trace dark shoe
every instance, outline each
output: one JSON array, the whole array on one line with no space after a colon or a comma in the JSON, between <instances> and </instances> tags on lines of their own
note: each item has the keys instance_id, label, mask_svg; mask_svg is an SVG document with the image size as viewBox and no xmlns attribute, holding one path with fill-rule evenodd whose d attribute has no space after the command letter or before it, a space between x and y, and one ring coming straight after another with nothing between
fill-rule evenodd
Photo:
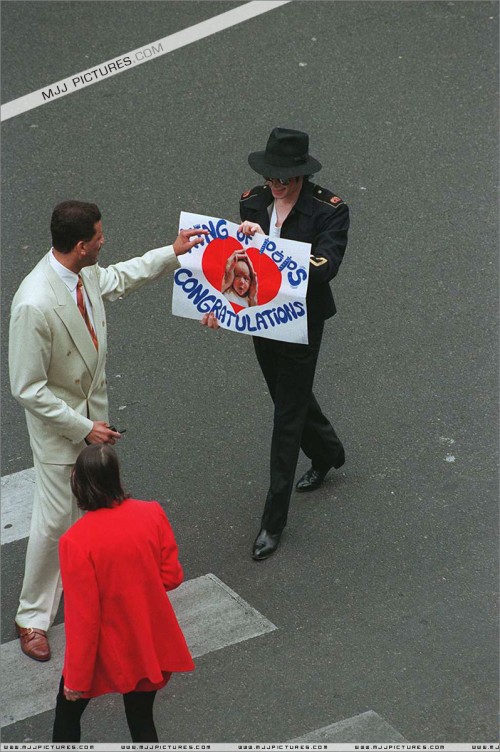
<instances>
[{"instance_id":1,"label":"dark shoe","mask_svg":"<svg viewBox=\"0 0 500 752\"><path fill-rule=\"evenodd\" d=\"M21 648L24 653L31 658L38 661L48 661L51 657L51 653L45 630L34 628L24 628L15 623L17 633L20 638Z\"/></svg>"},{"instance_id":2,"label":"dark shoe","mask_svg":"<svg viewBox=\"0 0 500 752\"><path fill-rule=\"evenodd\" d=\"M296 490L302 492L315 490L321 486L328 472L329 471L321 472L311 467L299 480L296 485Z\"/></svg>"},{"instance_id":3,"label":"dark shoe","mask_svg":"<svg viewBox=\"0 0 500 752\"><path fill-rule=\"evenodd\" d=\"M270 533L264 529L261 529L254 543L253 547L252 556L254 560L264 560L274 553L278 547L281 535L281 533L273 534Z\"/></svg>"}]
</instances>

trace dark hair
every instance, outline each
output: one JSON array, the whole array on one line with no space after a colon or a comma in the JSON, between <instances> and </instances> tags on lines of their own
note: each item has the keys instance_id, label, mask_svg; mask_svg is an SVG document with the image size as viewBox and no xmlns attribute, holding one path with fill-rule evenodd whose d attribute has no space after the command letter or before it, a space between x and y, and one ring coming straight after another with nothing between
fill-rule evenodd
<instances>
[{"instance_id":1,"label":"dark hair","mask_svg":"<svg viewBox=\"0 0 500 752\"><path fill-rule=\"evenodd\" d=\"M69 253L80 240L89 241L95 235L95 224L101 220L101 212L95 204L76 201L65 201L55 207L52 214L51 223L52 246L61 253Z\"/></svg>"},{"instance_id":2,"label":"dark hair","mask_svg":"<svg viewBox=\"0 0 500 752\"><path fill-rule=\"evenodd\" d=\"M80 509L87 511L93 511L105 507L109 508L121 503L127 496L124 491L121 484L118 457L112 447L107 444L90 444L82 450L77 459L71 477L71 488Z\"/></svg>"}]
</instances>

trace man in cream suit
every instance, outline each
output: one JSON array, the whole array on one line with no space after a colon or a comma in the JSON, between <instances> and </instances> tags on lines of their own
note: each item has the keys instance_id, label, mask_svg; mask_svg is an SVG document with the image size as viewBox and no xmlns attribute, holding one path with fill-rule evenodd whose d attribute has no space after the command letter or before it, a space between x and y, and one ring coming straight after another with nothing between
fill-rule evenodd
<instances>
[{"instance_id":1,"label":"man in cream suit","mask_svg":"<svg viewBox=\"0 0 500 752\"><path fill-rule=\"evenodd\" d=\"M36 478L33 512L19 609L16 616L16 626L23 652L38 661L50 660L50 649L46 634L55 617L62 592L58 558L58 542L60 537L80 516L70 485L72 466L86 443L115 443L121 435L109 426L105 368L107 346L104 301L115 300L179 267L177 256L190 250L199 240L200 230L182 230L173 244L147 252L142 256L102 268L97 263L104 240L100 211L96 205L77 201L67 201L55 207L51 219L52 248L22 282L12 302L9 343L9 363L12 394L25 409Z\"/></svg>"}]
</instances>

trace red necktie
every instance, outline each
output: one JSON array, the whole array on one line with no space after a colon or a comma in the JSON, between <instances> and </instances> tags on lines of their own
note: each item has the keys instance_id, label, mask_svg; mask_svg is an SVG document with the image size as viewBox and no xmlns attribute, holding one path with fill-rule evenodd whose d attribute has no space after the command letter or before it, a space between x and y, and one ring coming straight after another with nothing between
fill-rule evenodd
<instances>
[{"instance_id":1,"label":"red necktie","mask_svg":"<svg viewBox=\"0 0 500 752\"><path fill-rule=\"evenodd\" d=\"M96 334L89 317L87 309L85 303L83 292L83 283L80 275L78 275L77 292L77 305L80 312L85 322L95 347L98 351L98 342Z\"/></svg>"}]
</instances>

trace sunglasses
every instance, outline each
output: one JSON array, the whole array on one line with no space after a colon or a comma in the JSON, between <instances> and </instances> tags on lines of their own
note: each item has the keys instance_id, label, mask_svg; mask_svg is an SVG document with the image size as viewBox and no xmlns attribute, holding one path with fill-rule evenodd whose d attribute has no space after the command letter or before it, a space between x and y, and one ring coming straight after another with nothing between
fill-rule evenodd
<instances>
[{"instance_id":1,"label":"sunglasses","mask_svg":"<svg viewBox=\"0 0 500 752\"><path fill-rule=\"evenodd\" d=\"M266 183L268 183L272 184L273 182L277 182L281 185L283 186L287 186L291 183L292 179L293 178L286 178L284 179L267 177L263 176Z\"/></svg>"}]
</instances>

